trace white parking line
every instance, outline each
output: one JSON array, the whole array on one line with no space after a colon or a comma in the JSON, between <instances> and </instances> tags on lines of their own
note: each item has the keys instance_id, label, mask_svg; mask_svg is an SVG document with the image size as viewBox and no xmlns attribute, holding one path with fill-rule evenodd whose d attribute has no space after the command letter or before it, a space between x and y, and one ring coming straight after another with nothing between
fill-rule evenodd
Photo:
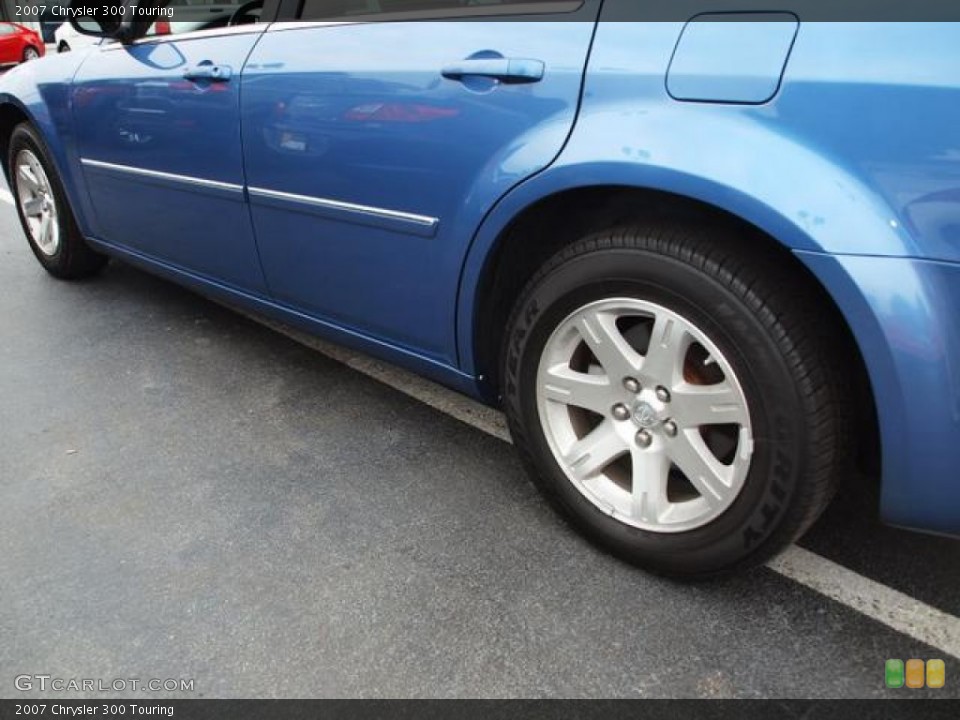
<instances>
[{"instance_id":1,"label":"white parking line","mask_svg":"<svg viewBox=\"0 0 960 720\"><path fill-rule=\"evenodd\" d=\"M797 546L793 546L767 564L770 569L901 633L960 659L960 619L930 606L907 595L863 576L828 559ZM278 323L244 312L249 317L351 368L490 435L509 443L510 437L503 415L499 412L414 374L353 351L326 342ZM4 188L0 188L0 201L13 204L13 196Z\"/></svg>"},{"instance_id":2,"label":"white parking line","mask_svg":"<svg viewBox=\"0 0 960 720\"><path fill-rule=\"evenodd\" d=\"M941 611L894 589L872 580L819 555L794 545L766 564L768 568L901 633L960 659L960 618ZM504 416L499 412L409 372L347 349L336 346L286 326L249 313L243 314L345 365L463 422L506 442L511 442Z\"/></svg>"},{"instance_id":3,"label":"white parking line","mask_svg":"<svg viewBox=\"0 0 960 720\"><path fill-rule=\"evenodd\" d=\"M797 546L793 546L767 564L769 568L896 630L953 656L960 657L960 619L923 603L905 594L856 573L819 555Z\"/></svg>"}]
</instances>

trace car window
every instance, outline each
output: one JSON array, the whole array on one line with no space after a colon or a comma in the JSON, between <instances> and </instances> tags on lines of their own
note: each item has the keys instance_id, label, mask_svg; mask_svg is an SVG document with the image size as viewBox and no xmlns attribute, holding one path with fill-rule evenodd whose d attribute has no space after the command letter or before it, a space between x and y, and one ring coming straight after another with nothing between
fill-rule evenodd
<instances>
[{"instance_id":1,"label":"car window","mask_svg":"<svg viewBox=\"0 0 960 720\"><path fill-rule=\"evenodd\" d=\"M304 0L299 18L306 20L321 20L351 17L378 19L370 16L382 16L386 19L427 19L509 14L535 14L573 12L582 5L581 0L349 0Z\"/></svg>"},{"instance_id":2,"label":"car window","mask_svg":"<svg viewBox=\"0 0 960 720\"><path fill-rule=\"evenodd\" d=\"M179 34L192 31L226 26L241 7L248 4L250 0L171 0L167 7L173 10L169 24L169 34ZM259 7L251 8L244 12L243 17L234 20L234 24L241 24L257 22L262 6L261 2Z\"/></svg>"},{"instance_id":3,"label":"car window","mask_svg":"<svg viewBox=\"0 0 960 720\"><path fill-rule=\"evenodd\" d=\"M0 23L0 35L9 35L15 33L15 29L11 26L7 24Z\"/></svg>"}]
</instances>

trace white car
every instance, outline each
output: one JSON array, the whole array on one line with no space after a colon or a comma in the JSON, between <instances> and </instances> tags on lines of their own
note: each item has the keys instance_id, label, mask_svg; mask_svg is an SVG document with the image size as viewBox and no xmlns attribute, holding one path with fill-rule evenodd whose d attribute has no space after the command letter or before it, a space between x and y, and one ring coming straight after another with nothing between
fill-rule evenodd
<instances>
[{"instance_id":1,"label":"white car","mask_svg":"<svg viewBox=\"0 0 960 720\"><path fill-rule=\"evenodd\" d=\"M208 4L207 0L169 0L167 7L176 10L176 21L157 20L145 35L157 35L180 34L197 30L255 21L262 9L262 5L244 0L227 0L223 2ZM82 34L76 31L69 22L63 22L54 33L56 49L59 53L100 44L101 38Z\"/></svg>"},{"instance_id":2,"label":"white car","mask_svg":"<svg viewBox=\"0 0 960 720\"><path fill-rule=\"evenodd\" d=\"M74 29L69 22L63 22L56 30L54 34L56 49L58 53L66 52L72 50L101 43L101 38L81 34Z\"/></svg>"},{"instance_id":3,"label":"white car","mask_svg":"<svg viewBox=\"0 0 960 720\"><path fill-rule=\"evenodd\" d=\"M227 18L238 8L234 6L219 6L201 6L195 14L201 19L170 22L161 20L155 23L145 35L164 35L185 33L204 28L220 20L225 26ZM57 53L61 53L100 44L103 40L97 37L83 34L76 31L69 22L64 22L56 30L54 34ZM185 7L181 14L186 15L188 11Z\"/></svg>"}]
</instances>

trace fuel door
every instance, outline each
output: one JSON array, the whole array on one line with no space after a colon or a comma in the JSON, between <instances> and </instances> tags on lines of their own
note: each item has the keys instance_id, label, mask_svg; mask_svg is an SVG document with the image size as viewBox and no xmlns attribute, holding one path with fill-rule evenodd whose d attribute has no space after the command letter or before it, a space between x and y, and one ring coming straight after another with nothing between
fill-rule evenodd
<instances>
[{"instance_id":1,"label":"fuel door","mask_svg":"<svg viewBox=\"0 0 960 720\"><path fill-rule=\"evenodd\" d=\"M680 37L668 71L667 90L673 98L680 101L748 104L761 104L769 101L776 95L799 28L799 19L791 13L714 13L698 15L688 22Z\"/></svg>"}]
</instances>

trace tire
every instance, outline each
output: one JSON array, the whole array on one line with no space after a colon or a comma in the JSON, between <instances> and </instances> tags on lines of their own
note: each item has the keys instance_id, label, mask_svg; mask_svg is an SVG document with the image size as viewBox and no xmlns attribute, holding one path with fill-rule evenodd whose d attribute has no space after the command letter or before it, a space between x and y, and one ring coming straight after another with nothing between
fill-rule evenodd
<instances>
[{"instance_id":1,"label":"tire","mask_svg":"<svg viewBox=\"0 0 960 720\"><path fill-rule=\"evenodd\" d=\"M38 59L40 56L38 49L33 46L27 45L24 50L22 58L22 62L27 62Z\"/></svg>"},{"instance_id":2,"label":"tire","mask_svg":"<svg viewBox=\"0 0 960 720\"><path fill-rule=\"evenodd\" d=\"M58 45L57 50L58 53L62 53L70 51L71 49L68 43L62 40Z\"/></svg>"},{"instance_id":3,"label":"tire","mask_svg":"<svg viewBox=\"0 0 960 720\"><path fill-rule=\"evenodd\" d=\"M588 237L556 254L526 285L508 321L501 361L503 403L513 440L532 479L553 506L590 539L623 559L660 574L690 578L724 574L762 563L799 537L827 506L851 454L850 406L844 391L851 386L838 350L847 347L820 295L792 274L779 251L730 233L668 225L623 228Z\"/></svg>"},{"instance_id":4,"label":"tire","mask_svg":"<svg viewBox=\"0 0 960 720\"><path fill-rule=\"evenodd\" d=\"M42 266L53 276L64 279L77 279L95 274L106 264L107 258L87 245L76 223L55 167L43 142L31 125L24 122L15 128L11 136L7 161L11 188L20 221L32 250Z\"/></svg>"}]
</instances>

